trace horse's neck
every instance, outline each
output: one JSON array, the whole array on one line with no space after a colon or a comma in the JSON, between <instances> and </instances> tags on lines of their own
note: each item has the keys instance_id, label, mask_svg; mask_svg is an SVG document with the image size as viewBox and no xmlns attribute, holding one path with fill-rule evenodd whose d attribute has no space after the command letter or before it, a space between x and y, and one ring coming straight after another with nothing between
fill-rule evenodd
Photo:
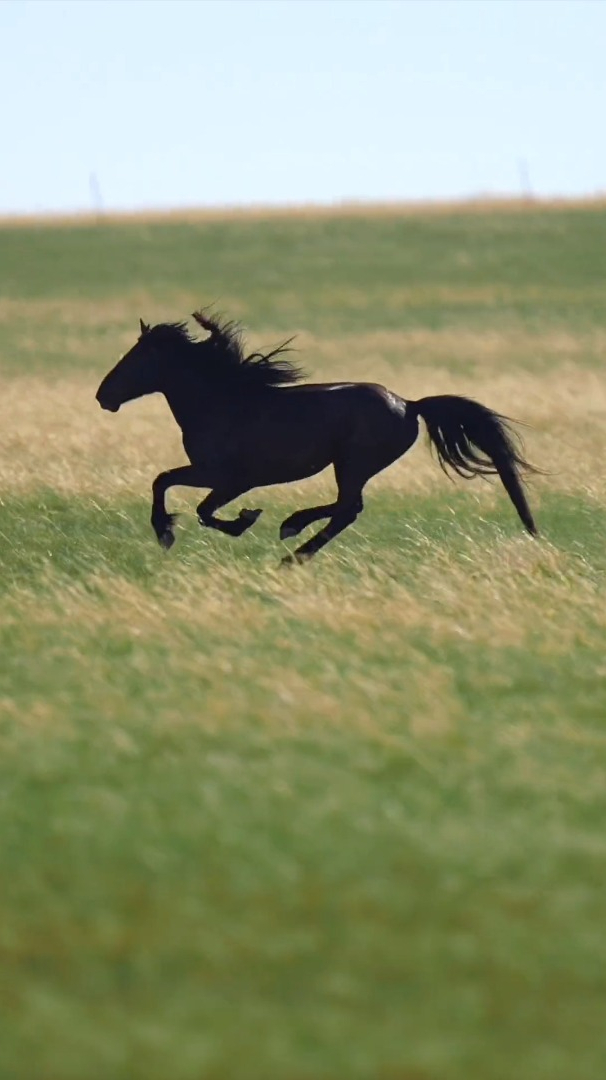
<instances>
[{"instance_id":1,"label":"horse's neck","mask_svg":"<svg viewBox=\"0 0 606 1080\"><path fill-rule=\"evenodd\" d=\"M193 417L205 411L205 396L200 387L188 380L183 380L170 385L164 388L164 394L170 409L179 427L183 430L191 424Z\"/></svg>"},{"instance_id":2,"label":"horse's neck","mask_svg":"<svg viewBox=\"0 0 606 1080\"><path fill-rule=\"evenodd\" d=\"M206 426L209 420L219 412L225 413L228 405L229 396L201 380L194 379L178 380L164 389L164 394L173 415L181 430L185 432L193 426L198 429Z\"/></svg>"}]
</instances>

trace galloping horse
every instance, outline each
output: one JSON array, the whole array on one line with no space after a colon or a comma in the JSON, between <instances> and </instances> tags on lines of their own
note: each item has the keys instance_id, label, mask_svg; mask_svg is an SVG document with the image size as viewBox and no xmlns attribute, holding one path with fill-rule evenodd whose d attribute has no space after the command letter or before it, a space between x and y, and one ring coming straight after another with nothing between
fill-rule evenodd
<instances>
[{"instance_id":1,"label":"galloping horse","mask_svg":"<svg viewBox=\"0 0 606 1080\"><path fill-rule=\"evenodd\" d=\"M245 354L241 332L235 324L198 311L192 316L209 335L203 340L194 340L184 323L149 325L140 320L140 339L104 378L95 396L102 407L115 413L123 403L156 392L163 393L183 435L183 446L190 463L159 474L154 481L151 523L161 545L169 549L174 541L174 516L166 511L165 492L174 485L212 489L196 509L200 523L237 538L255 523L262 510L244 508L234 520L217 518L216 510L253 488L302 480L333 464L338 492L335 502L294 512L280 526L280 539L292 538L313 522L328 519L327 524L283 561L301 561L310 557L355 521L363 507L362 491L367 481L408 451L418 437L420 416L423 420L441 466L463 477L498 474L528 533L538 534L522 485L521 475L534 469L520 454L507 419L487 407L465 397L449 395L425 397L417 401L403 399L381 385L369 383L305 383L303 371L286 357L290 340L269 353Z\"/></svg>"}]
</instances>

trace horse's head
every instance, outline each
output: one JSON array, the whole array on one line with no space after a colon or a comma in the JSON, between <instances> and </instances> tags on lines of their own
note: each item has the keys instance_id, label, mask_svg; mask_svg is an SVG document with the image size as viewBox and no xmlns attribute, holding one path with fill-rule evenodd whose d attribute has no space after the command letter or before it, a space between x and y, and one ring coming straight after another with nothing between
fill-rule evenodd
<instances>
[{"instance_id":1,"label":"horse's head","mask_svg":"<svg viewBox=\"0 0 606 1080\"><path fill-rule=\"evenodd\" d=\"M103 409L115 412L126 402L162 390L162 378L164 350L160 338L163 327L159 326L152 328L140 319L140 335L135 345L125 354L105 377L98 388L96 398Z\"/></svg>"}]
</instances>

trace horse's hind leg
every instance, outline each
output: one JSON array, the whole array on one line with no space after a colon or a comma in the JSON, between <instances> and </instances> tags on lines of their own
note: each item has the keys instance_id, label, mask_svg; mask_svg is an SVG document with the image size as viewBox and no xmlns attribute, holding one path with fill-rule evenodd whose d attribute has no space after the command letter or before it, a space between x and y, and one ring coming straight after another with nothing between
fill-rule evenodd
<instances>
[{"instance_id":1,"label":"horse's hind leg","mask_svg":"<svg viewBox=\"0 0 606 1080\"><path fill-rule=\"evenodd\" d=\"M297 535L309 525L321 519L331 517L338 503L334 503L303 509L296 511L283 521L280 527L280 539L285 540L293 537Z\"/></svg>"},{"instance_id":2,"label":"horse's hind leg","mask_svg":"<svg viewBox=\"0 0 606 1080\"><path fill-rule=\"evenodd\" d=\"M297 562L302 562L316 554L322 548L353 523L363 508L362 490L368 476L367 472L361 480L358 472L349 473L336 465L335 469L338 486L338 497L333 506L331 518L327 525L302 545L291 555L282 560L282 565L287 565ZM315 508L324 511L329 508Z\"/></svg>"},{"instance_id":3,"label":"horse's hind leg","mask_svg":"<svg viewBox=\"0 0 606 1080\"><path fill-rule=\"evenodd\" d=\"M285 565L303 561L314 555L354 522L363 509L363 488L369 479L395 460L403 452L399 442L394 451L392 447L382 447L379 453L362 455L359 448L349 447L341 460L335 463L335 473L338 489L338 496L335 503L298 512L284 522L282 528L293 523L300 528L330 514L330 519L327 525L282 561Z\"/></svg>"},{"instance_id":4,"label":"horse's hind leg","mask_svg":"<svg viewBox=\"0 0 606 1080\"><path fill-rule=\"evenodd\" d=\"M350 502L337 504L333 515L327 525L302 545L291 555L287 556L282 560L282 564L286 565L296 562L301 562L311 557L353 523L363 508L363 502L361 492L357 498Z\"/></svg>"}]
</instances>

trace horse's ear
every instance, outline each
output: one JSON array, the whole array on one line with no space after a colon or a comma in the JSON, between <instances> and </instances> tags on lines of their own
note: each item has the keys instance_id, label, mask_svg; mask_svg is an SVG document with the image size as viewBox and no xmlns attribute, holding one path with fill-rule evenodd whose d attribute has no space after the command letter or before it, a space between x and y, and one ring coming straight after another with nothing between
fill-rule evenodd
<instances>
[{"instance_id":1,"label":"horse's ear","mask_svg":"<svg viewBox=\"0 0 606 1080\"><path fill-rule=\"evenodd\" d=\"M149 324L146 324L140 317L140 327L141 335L142 335L150 331L151 328Z\"/></svg>"}]
</instances>

